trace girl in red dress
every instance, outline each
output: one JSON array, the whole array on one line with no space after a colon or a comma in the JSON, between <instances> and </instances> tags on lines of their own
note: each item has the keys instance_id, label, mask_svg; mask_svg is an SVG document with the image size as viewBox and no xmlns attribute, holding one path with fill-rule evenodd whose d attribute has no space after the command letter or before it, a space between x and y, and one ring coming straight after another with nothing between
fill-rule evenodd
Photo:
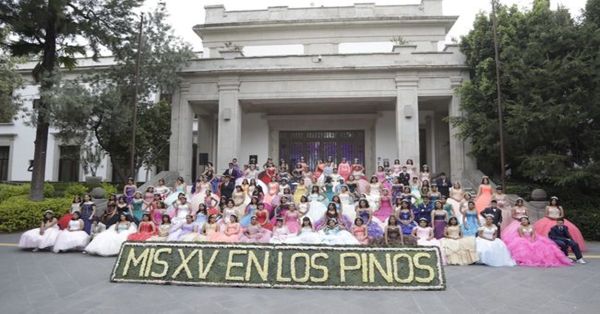
<instances>
[{"instance_id":1,"label":"girl in red dress","mask_svg":"<svg viewBox=\"0 0 600 314\"><path fill-rule=\"evenodd\" d=\"M274 229L269 219L269 212L265 207L264 203L260 203L257 205L257 209L255 215L257 219L258 223L261 227L270 230Z\"/></svg>"},{"instance_id":2,"label":"girl in red dress","mask_svg":"<svg viewBox=\"0 0 600 314\"><path fill-rule=\"evenodd\" d=\"M143 214L142 219L139 225L137 232L132 234L128 236L127 241L145 241L151 237L156 234L156 228L155 224L151 220L149 214Z\"/></svg>"}]
</instances>

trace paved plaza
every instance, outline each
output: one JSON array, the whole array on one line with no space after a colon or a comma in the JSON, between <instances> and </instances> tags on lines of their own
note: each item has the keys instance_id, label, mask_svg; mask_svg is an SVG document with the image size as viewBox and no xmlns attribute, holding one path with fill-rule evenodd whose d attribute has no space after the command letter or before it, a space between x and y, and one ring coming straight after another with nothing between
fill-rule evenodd
<instances>
[{"instance_id":1,"label":"paved plaza","mask_svg":"<svg viewBox=\"0 0 600 314\"><path fill-rule=\"evenodd\" d=\"M597 313L600 306L600 243L589 243L588 264L564 268L544 269L519 267L509 268L495 268L482 266L445 267L448 290L431 292L379 291L336 291L198 287L131 284L117 284L108 282L115 258L94 257L78 253L57 254L46 252L35 253L18 249L14 245L18 240L19 234L1 234L0 239L0 313L145 313L286 313L453 313Z\"/></svg>"}]
</instances>

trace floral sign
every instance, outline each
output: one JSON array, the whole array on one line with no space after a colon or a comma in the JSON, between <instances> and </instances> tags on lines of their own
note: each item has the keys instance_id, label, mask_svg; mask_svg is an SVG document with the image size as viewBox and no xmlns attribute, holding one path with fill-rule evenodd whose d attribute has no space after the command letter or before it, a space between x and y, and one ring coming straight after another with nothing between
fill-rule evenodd
<instances>
[{"instance_id":1,"label":"floral sign","mask_svg":"<svg viewBox=\"0 0 600 314\"><path fill-rule=\"evenodd\" d=\"M350 246L288 245L273 245L197 243L170 243L152 242L140 243L126 242L122 247L111 276L111 281L120 282L195 285L276 288L364 289L369 290L445 290L445 282L439 249L434 247L372 247Z\"/></svg>"}]
</instances>

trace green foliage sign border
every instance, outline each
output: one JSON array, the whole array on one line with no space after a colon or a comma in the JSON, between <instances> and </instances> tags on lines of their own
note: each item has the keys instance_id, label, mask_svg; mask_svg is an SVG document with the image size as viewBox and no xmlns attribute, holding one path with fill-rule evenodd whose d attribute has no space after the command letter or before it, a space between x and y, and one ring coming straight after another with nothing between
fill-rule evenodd
<instances>
[{"instance_id":1,"label":"green foliage sign border","mask_svg":"<svg viewBox=\"0 0 600 314\"><path fill-rule=\"evenodd\" d=\"M251 244L213 243L183 242L125 242L122 246L110 276L110 281L118 283L142 283L149 284L201 286L232 287L277 288L340 290L378 290L411 291L446 290L446 283L440 249L436 247L420 247L402 246L374 247L355 245L334 246L320 245L307 245L301 244L295 245ZM389 285L320 285L275 283L270 279L267 283L233 282L187 281L183 280L143 279L127 278L123 276L118 276L117 272L122 263L126 263L128 248L162 248L166 247L176 249L221 249L240 250L265 249L275 252L286 250L300 252L312 251L323 252L336 252L389 253L396 253L400 252L407 253L433 253L434 261L424 264L434 269L434 281L438 284L423 284L419 285L411 284Z\"/></svg>"}]
</instances>

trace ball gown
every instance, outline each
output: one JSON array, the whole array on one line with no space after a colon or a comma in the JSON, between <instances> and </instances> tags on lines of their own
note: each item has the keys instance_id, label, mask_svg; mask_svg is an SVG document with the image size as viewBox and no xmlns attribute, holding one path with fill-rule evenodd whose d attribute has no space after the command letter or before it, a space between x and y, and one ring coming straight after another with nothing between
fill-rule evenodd
<instances>
[{"instance_id":1,"label":"ball gown","mask_svg":"<svg viewBox=\"0 0 600 314\"><path fill-rule=\"evenodd\" d=\"M475 206L477 210L478 214L479 213L486 208L490 206L492 197L492 187L489 185L482 185L484 184L480 185L481 194L476 198L475 202Z\"/></svg>"},{"instance_id":2,"label":"ball gown","mask_svg":"<svg viewBox=\"0 0 600 314\"><path fill-rule=\"evenodd\" d=\"M547 237L551 228L556 225L556 221L554 220L560 216L560 209L556 207L552 206L548 208L548 216L550 217L545 217L539 220L535 223L535 229L537 233ZM586 246L585 241L581 232L573 223L566 219L564 219L564 225L567 226L572 238L579 246L581 251L586 251Z\"/></svg>"},{"instance_id":3,"label":"ball gown","mask_svg":"<svg viewBox=\"0 0 600 314\"><path fill-rule=\"evenodd\" d=\"M154 235L147 239L147 241L167 241L172 225L167 223L168 224L163 224L158 227L158 234Z\"/></svg>"},{"instance_id":4,"label":"ball gown","mask_svg":"<svg viewBox=\"0 0 600 314\"><path fill-rule=\"evenodd\" d=\"M295 204L300 204L300 199L301 201L302 196L309 194L308 193L307 187L304 185L297 185L293 195L293 200Z\"/></svg>"},{"instance_id":5,"label":"ball gown","mask_svg":"<svg viewBox=\"0 0 600 314\"><path fill-rule=\"evenodd\" d=\"M514 238L520 237L518 233L518 229L520 228L521 224L520 219L525 216L526 216L527 212L527 208L523 206L515 206L514 209L516 218L510 218L508 226L504 228L503 226L501 229L501 239L508 245Z\"/></svg>"},{"instance_id":6,"label":"ball gown","mask_svg":"<svg viewBox=\"0 0 600 314\"><path fill-rule=\"evenodd\" d=\"M216 234L216 235L212 237L212 241L217 242L223 242L234 243L239 242L241 234L241 227L239 223L227 223L226 225L221 228L224 228L223 232L220 232Z\"/></svg>"},{"instance_id":7,"label":"ball gown","mask_svg":"<svg viewBox=\"0 0 600 314\"><path fill-rule=\"evenodd\" d=\"M129 235L127 238L128 241L145 241L147 240L155 234L154 229L155 231L154 223L152 222L146 222L142 221L139 226L139 228L138 232Z\"/></svg>"},{"instance_id":8,"label":"ball gown","mask_svg":"<svg viewBox=\"0 0 600 314\"><path fill-rule=\"evenodd\" d=\"M360 244L358 240L349 232L337 225L333 227L327 226L323 229L318 232L321 237L321 243L329 245L356 245Z\"/></svg>"},{"instance_id":9,"label":"ball gown","mask_svg":"<svg viewBox=\"0 0 600 314\"><path fill-rule=\"evenodd\" d=\"M346 162L343 162L338 165L338 174L346 181L350 175L352 171L352 168L350 164Z\"/></svg>"},{"instance_id":10,"label":"ball gown","mask_svg":"<svg viewBox=\"0 0 600 314\"><path fill-rule=\"evenodd\" d=\"M185 241L183 242L200 241L200 236L197 230L201 230L195 222L189 223L185 223L174 226L170 231L167 241Z\"/></svg>"},{"instance_id":11,"label":"ball gown","mask_svg":"<svg viewBox=\"0 0 600 314\"><path fill-rule=\"evenodd\" d=\"M81 228L81 223L84 222L81 219L77 220L71 220L68 225L67 229L60 231L53 246L53 252L57 253L61 251L76 250L83 250L89 242L89 234Z\"/></svg>"},{"instance_id":12,"label":"ball gown","mask_svg":"<svg viewBox=\"0 0 600 314\"><path fill-rule=\"evenodd\" d=\"M327 209L325 205L322 201L325 199L322 195L314 193L308 196L309 202L310 202L308 214L307 212L305 216L309 217L312 221L316 221L322 217L323 217Z\"/></svg>"},{"instance_id":13,"label":"ball gown","mask_svg":"<svg viewBox=\"0 0 600 314\"><path fill-rule=\"evenodd\" d=\"M373 213L374 217L376 217L381 221L386 221L393 212L393 209L391 205L391 199L389 196L383 195L380 200L380 206L378 210Z\"/></svg>"},{"instance_id":14,"label":"ball gown","mask_svg":"<svg viewBox=\"0 0 600 314\"><path fill-rule=\"evenodd\" d=\"M387 232L387 243L385 237L385 235L379 242L383 245L403 245L403 236L401 235L402 231L400 227L398 226L388 226L390 225L386 226Z\"/></svg>"},{"instance_id":15,"label":"ball gown","mask_svg":"<svg viewBox=\"0 0 600 314\"><path fill-rule=\"evenodd\" d=\"M94 211L95 204L94 203L90 201L91 202L86 202L81 205L81 213L80 217L84 222L84 230L86 233L90 234L91 230L92 219L92 215Z\"/></svg>"},{"instance_id":16,"label":"ball gown","mask_svg":"<svg viewBox=\"0 0 600 314\"><path fill-rule=\"evenodd\" d=\"M135 223L119 223L114 225L113 225L105 231L95 236L93 240L84 248L87 253L103 256L113 256L119 253L122 243L126 241L129 235L135 233L137 229Z\"/></svg>"},{"instance_id":17,"label":"ball gown","mask_svg":"<svg viewBox=\"0 0 600 314\"><path fill-rule=\"evenodd\" d=\"M297 233L300 229L300 213L296 210L293 211L289 210L285 212L284 218L285 224L288 229L291 233Z\"/></svg>"},{"instance_id":18,"label":"ball gown","mask_svg":"<svg viewBox=\"0 0 600 314\"><path fill-rule=\"evenodd\" d=\"M490 226L483 226L478 229L483 233L476 238L476 251L477 251L480 263L490 266L498 267L505 266L515 266L516 264L504 242L498 238L496 238L492 241L490 241L493 237L498 228L494 225Z\"/></svg>"},{"instance_id":19,"label":"ball gown","mask_svg":"<svg viewBox=\"0 0 600 314\"><path fill-rule=\"evenodd\" d=\"M383 228L380 226L384 224L372 215L369 223L369 217L371 214L370 209L357 209L357 216L361 218L367 227L369 237L373 239L377 239L383 237Z\"/></svg>"},{"instance_id":20,"label":"ball gown","mask_svg":"<svg viewBox=\"0 0 600 314\"><path fill-rule=\"evenodd\" d=\"M174 225L178 225L183 223L186 221L186 217L192 213L190 207L189 203L181 204L178 201L170 215L172 216L172 222Z\"/></svg>"},{"instance_id":21,"label":"ball gown","mask_svg":"<svg viewBox=\"0 0 600 314\"><path fill-rule=\"evenodd\" d=\"M143 199L138 199L134 198L131 203L132 205L132 213L133 217L137 223L138 222L141 221L142 217L142 216L144 213L142 209L143 203Z\"/></svg>"},{"instance_id":22,"label":"ball gown","mask_svg":"<svg viewBox=\"0 0 600 314\"><path fill-rule=\"evenodd\" d=\"M416 230L415 234L417 238L417 245L422 246L436 246L440 248L441 244L439 240L434 238L429 240L430 234L432 232L432 228L430 227L426 227L424 228L420 226L418 226L414 229Z\"/></svg>"},{"instance_id":23,"label":"ball gown","mask_svg":"<svg viewBox=\"0 0 600 314\"><path fill-rule=\"evenodd\" d=\"M57 237L60 232L60 229L56 223L52 224L52 222L45 223L46 227L43 235L40 235L40 228L31 229L22 234L18 243L18 247L22 249L43 249L52 247L56 241Z\"/></svg>"},{"instance_id":24,"label":"ball gown","mask_svg":"<svg viewBox=\"0 0 600 314\"><path fill-rule=\"evenodd\" d=\"M233 215L237 215L236 210L234 207L225 207L223 210L222 217L219 221L220 224L224 225L230 222L232 214Z\"/></svg>"},{"instance_id":25,"label":"ball gown","mask_svg":"<svg viewBox=\"0 0 600 314\"><path fill-rule=\"evenodd\" d=\"M365 245L369 244L370 240L368 236L368 231L366 226L364 225L358 226L356 225L352 227L351 231L353 236L358 240L359 244Z\"/></svg>"},{"instance_id":26,"label":"ball gown","mask_svg":"<svg viewBox=\"0 0 600 314\"><path fill-rule=\"evenodd\" d=\"M446 214L434 214L434 218L433 222L434 228L434 237L439 240L440 239L444 238L444 234L446 225L447 225L446 218Z\"/></svg>"},{"instance_id":27,"label":"ball gown","mask_svg":"<svg viewBox=\"0 0 600 314\"><path fill-rule=\"evenodd\" d=\"M322 238L318 233L314 231L312 227L302 227L299 233L295 235L292 234L285 239L284 243L289 244L318 244L322 242Z\"/></svg>"},{"instance_id":28,"label":"ball gown","mask_svg":"<svg viewBox=\"0 0 600 314\"><path fill-rule=\"evenodd\" d=\"M342 214L346 216L350 219L353 223L356 217L356 204L353 197L350 193L343 193L343 192L339 194L342 206Z\"/></svg>"},{"instance_id":29,"label":"ball gown","mask_svg":"<svg viewBox=\"0 0 600 314\"><path fill-rule=\"evenodd\" d=\"M255 225L249 225L240 236L239 242L250 243L269 243L271 236L271 231L263 228L257 224Z\"/></svg>"},{"instance_id":30,"label":"ball gown","mask_svg":"<svg viewBox=\"0 0 600 314\"><path fill-rule=\"evenodd\" d=\"M523 235L513 239L507 246L518 266L551 267L568 266L572 265L571 260L566 256L564 254L554 242L545 236L537 235L533 241L532 239L533 229L530 225L529 227L521 228Z\"/></svg>"},{"instance_id":31,"label":"ball gown","mask_svg":"<svg viewBox=\"0 0 600 314\"><path fill-rule=\"evenodd\" d=\"M137 187L135 186L129 186L129 185L125 187L125 191L124 192L127 204L131 204L134 195L137 189Z\"/></svg>"},{"instance_id":32,"label":"ball gown","mask_svg":"<svg viewBox=\"0 0 600 314\"><path fill-rule=\"evenodd\" d=\"M74 212L81 212L81 203L72 203L71 206L69 213L66 214L61 217L58 221L58 225L61 230L67 228L70 220L71 220Z\"/></svg>"},{"instance_id":33,"label":"ball gown","mask_svg":"<svg viewBox=\"0 0 600 314\"><path fill-rule=\"evenodd\" d=\"M475 237L460 237L460 226L447 226L448 237L441 239L441 248L448 265L471 265L479 260L475 245Z\"/></svg>"},{"instance_id":34,"label":"ball gown","mask_svg":"<svg viewBox=\"0 0 600 314\"><path fill-rule=\"evenodd\" d=\"M401 229L401 230L404 235L408 235L412 234L413 229L417 226L417 223L413 220L411 218L411 214L410 210L406 209L402 210L400 210L398 214L398 225Z\"/></svg>"},{"instance_id":35,"label":"ball gown","mask_svg":"<svg viewBox=\"0 0 600 314\"><path fill-rule=\"evenodd\" d=\"M293 236L295 235L291 233L290 233L286 226L284 224L280 227L275 226L273 229L270 240L269 242L273 244L280 244L285 243L288 237Z\"/></svg>"},{"instance_id":36,"label":"ball gown","mask_svg":"<svg viewBox=\"0 0 600 314\"><path fill-rule=\"evenodd\" d=\"M246 227L250 225L251 219L256 213L257 207L258 206L254 204L250 204L246 206L246 208L245 213L240 220L240 222L241 226L245 228Z\"/></svg>"},{"instance_id":37,"label":"ball gown","mask_svg":"<svg viewBox=\"0 0 600 314\"><path fill-rule=\"evenodd\" d=\"M464 197L464 192L462 188L458 189L451 187L449 191L449 196L446 201L446 203L452 206L453 216L457 218L460 223L462 220L462 214L460 210L461 206L461 203Z\"/></svg>"},{"instance_id":38,"label":"ball gown","mask_svg":"<svg viewBox=\"0 0 600 314\"><path fill-rule=\"evenodd\" d=\"M196 216L196 218L195 222L198 227L198 230L201 230L204 224L208 221L208 217L207 215L202 213L198 213Z\"/></svg>"},{"instance_id":39,"label":"ball gown","mask_svg":"<svg viewBox=\"0 0 600 314\"><path fill-rule=\"evenodd\" d=\"M465 222L461 225L463 236L468 237L474 237L477 235L479 227L479 221L478 214L476 210L471 211L467 210L466 212L465 210Z\"/></svg>"},{"instance_id":40,"label":"ball gown","mask_svg":"<svg viewBox=\"0 0 600 314\"><path fill-rule=\"evenodd\" d=\"M268 230L272 230L273 228L273 226L268 218L268 211L264 210L262 211L257 211L256 215L258 223L264 228Z\"/></svg>"}]
</instances>

